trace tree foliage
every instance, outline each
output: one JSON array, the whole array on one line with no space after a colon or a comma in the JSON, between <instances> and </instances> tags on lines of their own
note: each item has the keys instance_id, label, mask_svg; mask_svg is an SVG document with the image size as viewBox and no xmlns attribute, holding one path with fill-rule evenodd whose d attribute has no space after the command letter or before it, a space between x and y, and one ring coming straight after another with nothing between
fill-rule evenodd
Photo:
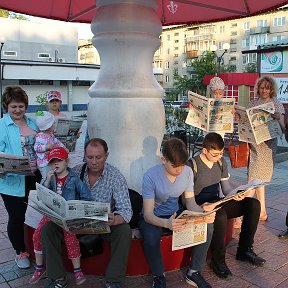
<instances>
[{"instance_id":1,"label":"tree foliage","mask_svg":"<svg viewBox=\"0 0 288 288\"><path fill-rule=\"evenodd\" d=\"M12 12L2 9L0 9L0 17L7 18L22 20L29 20L29 17L26 16L22 14Z\"/></svg>"},{"instance_id":2,"label":"tree foliage","mask_svg":"<svg viewBox=\"0 0 288 288\"><path fill-rule=\"evenodd\" d=\"M257 67L256 63L249 63L245 66L244 71L244 72L251 73L255 73L257 71Z\"/></svg>"}]
</instances>

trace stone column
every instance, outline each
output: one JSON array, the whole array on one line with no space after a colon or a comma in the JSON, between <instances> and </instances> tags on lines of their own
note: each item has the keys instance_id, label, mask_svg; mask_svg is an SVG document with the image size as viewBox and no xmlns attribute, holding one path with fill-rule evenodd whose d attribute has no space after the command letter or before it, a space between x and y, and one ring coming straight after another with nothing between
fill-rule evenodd
<instances>
[{"instance_id":1,"label":"stone column","mask_svg":"<svg viewBox=\"0 0 288 288\"><path fill-rule=\"evenodd\" d=\"M92 42L100 54L101 66L97 81L90 87L89 92L91 99L88 110L88 125L90 138L99 137L107 141L110 152L108 162L119 168L127 180L129 187L141 193L142 177L146 170L158 163L161 143L163 138L165 125L165 114L162 102L163 90L154 77L152 69L153 55L160 45L159 35L161 34L162 27L156 13L157 5L155 0L97 0L97 13L91 24L91 29L94 35Z\"/></svg>"}]
</instances>

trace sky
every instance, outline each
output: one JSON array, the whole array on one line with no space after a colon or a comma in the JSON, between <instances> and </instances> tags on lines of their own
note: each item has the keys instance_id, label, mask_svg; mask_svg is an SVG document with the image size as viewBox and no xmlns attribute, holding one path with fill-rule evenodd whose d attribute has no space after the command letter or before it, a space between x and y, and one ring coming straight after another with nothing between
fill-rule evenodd
<instances>
[{"instance_id":1,"label":"sky","mask_svg":"<svg viewBox=\"0 0 288 288\"><path fill-rule=\"evenodd\" d=\"M48 19L44 18L36 17L32 16L28 16L31 22L43 22L48 23L46 22L56 23L62 25L74 25L78 26L78 39L91 39L93 35L90 28L91 24L79 23L69 23L61 21ZM27 16L26 14L25 16Z\"/></svg>"}]
</instances>

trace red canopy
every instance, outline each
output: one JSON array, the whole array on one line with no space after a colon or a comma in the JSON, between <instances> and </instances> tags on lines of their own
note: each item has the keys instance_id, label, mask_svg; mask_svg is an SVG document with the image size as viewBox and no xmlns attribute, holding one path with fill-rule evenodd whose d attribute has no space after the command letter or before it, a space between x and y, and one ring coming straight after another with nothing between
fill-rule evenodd
<instances>
[{"instance_id":1,"label":"red canopy","mask_svg":"<svg viewBox=\"0 0 288 288\"><path fill-rule=\"evenodd\" d=\"M164 0L157 0L158 4L158 15L163 25L182 24L192 24L224 20L249 16L265 12L278 7L288 4L288 1L278 0L235 0L231 1L227 0L197 0L193 1L189 0L176 0L172 1ZM95 4L98 0L0 0L0 8L20 13L46 18L72 22L78 22L91 23L92 20L96 13L96 9Z\"/></svg>"}]
</instances>

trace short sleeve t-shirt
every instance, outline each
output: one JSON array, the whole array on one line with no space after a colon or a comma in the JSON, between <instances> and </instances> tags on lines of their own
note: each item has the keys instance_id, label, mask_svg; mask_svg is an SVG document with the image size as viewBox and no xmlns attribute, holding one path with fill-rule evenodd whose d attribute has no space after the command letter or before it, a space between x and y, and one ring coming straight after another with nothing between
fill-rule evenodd
<instances>
[{"instance_id":1,"label":"short sleeve t-shirt","mask_svg":"<svg viewBox=\"0 0 288 288\"><path fill-rule=\"evenodd\" d=\"M27 156L29 160L32 171L34 171L37 169L37 165L36 160L37 158L35 150L34 151L35 136L37 132L32 129L27 125L27 124L23 126L19 126L20 131L20 135L22 150L23 156Z\"/></svg>"},{"instance_id":2,"label":"short sleeve t-shirt","mask_svg":"<svg viewBox=\"0 0 288 288\"><path fill-rule=\"evenodd\" d=\"M151 168L144 174L143 183L143 194L142 192L143 199L155 199L154 215L159 216L170 216L179 210L178 198L185 192L194 192L193 181L193 173L189 166L184 166L182 173L177 177L174 183L170 182L166 175L164 166L160 164Z\"/></svg>"},{"instance_id":3,"label":"short sleeve t-shirt","mask_svg":"<svg viewBox=\"0 0 288 288\"><path fill-rule=\"evenodd\" d=\"M212 167L210 168L203 162L199 154L195 159L197 166L197 170L196 177L194 185L194 190L196 202L201 205L197 199L199 194L205 193L205 199L207 202L215 200L215 195L219 195L219 185L221 180L228 179L229 175L228 171L227 164L224 158L220 160L222 163L222 167L218 162L214 163ZM202 194L201 198L204 196Z\"/></svg>"}]
</instances>

